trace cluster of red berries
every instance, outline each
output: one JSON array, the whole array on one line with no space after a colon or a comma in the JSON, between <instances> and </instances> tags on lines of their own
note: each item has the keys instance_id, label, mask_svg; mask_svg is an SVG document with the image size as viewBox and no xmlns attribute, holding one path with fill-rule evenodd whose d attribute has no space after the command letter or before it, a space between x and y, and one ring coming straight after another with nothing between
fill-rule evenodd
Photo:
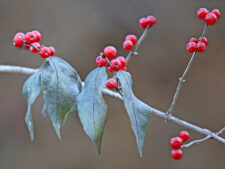
<instances>
[{"instance_id":1,"label":"cluster of red berries","mask_svg":"<svg viewBox=\"0 0 225 169\"><path fill-rule=\"evenodd\" d=\"M183 142L188 140L190 136L188 132L186 131L182 131L179 133L179 137L177 137L171 138L170 142L170 146L174 149L171 152L171 156L174 160L178 160L182 158L183 154L181 149L179 148L182 146Z\"/></svg>"},{"instance_id":2,"label":"cluster of red berries","mask_svg":"<svg viewBox=\"0 0 225 169\"><path fill-rule=\"evenodd\" d=\"M208 46L208 41L206 37L203 37L201 40L201 36L199 39L197 39L193 37L191 38L190 39L187 45L186 46L187 51L191 53L196 52L194 51L200 52L204 52L206 48L207 44Z\"/></svg>"},{"instance_id":3,"label":"cluster of red berries","mask_svg":"<svg viewBox=\"0 0 225 169\"><path fill-rule=\"evenodd\" d=\"M221 14L219 10L217 9L213 9L211 12L209 11L205 8L201 8L197 10L197 17L200 19L204 19L206 24L210 25L214 25L221 16Z\"/></svg>"},{"instance_id":4,"label":"cluster of red berries","mask_svg":"<svg viewBox=\"0 0 225 169\"><path fill-rule=\"evenodd\" d=\"M25 47L23 48L32 51L34 53L39 53L42 58L48 58L49 56L53 56L55 55L55 51L54 47L46 47L42 45L40 45L41 35L39 31L35 30L31 32L28 32L25 34L21 32L15 34L14 38L13 39L13 45L16 47Z\"/></svg>"},{"instance_id":5,"label":"cluster of red berries","mask_svg":"<svg viewBox=\"0 0 225 169\"><path fill-rule=\"evenodd\" d=\"M133 46L137 43L137 37L135 35L131 34L129 35L128 35L125 37L125 41L123 43L123 49L126 50L132 50Z\"/></svg>"},{"instance_id":6,"label":"cluster of red berries","mask_svg":"<svg viewBox=\"0 0 225 169\"><path fill-rule=\"evenodd\" d=\"M147 28L149 26L153 26L156 22L156 18L153 16L147 16L146 18L144 17L140 18L139 21L139 26L143 29Z\"/></svg>"}]
</instances>

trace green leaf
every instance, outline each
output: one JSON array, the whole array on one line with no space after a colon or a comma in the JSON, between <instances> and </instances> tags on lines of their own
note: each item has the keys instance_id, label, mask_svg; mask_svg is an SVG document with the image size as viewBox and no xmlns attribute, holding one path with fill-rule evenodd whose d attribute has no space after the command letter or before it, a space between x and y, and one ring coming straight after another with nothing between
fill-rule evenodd
<instances>
[{"instance_id":1,"label":"green leaf","mask_svg":"<svg viewBox=\"0 0 225 169\"><path fill-rule=\"evenodd\" d=\"M34 128L32 116L31 111L31 107L33 103L36 99L37 97L40 93L41 89L39 77L40 76L40 72L37 72L29 77L26 81L23 86L23 92L25 99L26 97L27 103L27 110L25 118L25 121L29 131L30 137L30 138L33 142L34 138Z\"/></svg>"},{"instance_id":2,"label":"green leaf","mask_svg":"<svg viewBox=\"0 0 225 169\"><path fill-rule=\"evenodd\" d=\"M138 149L140 155L142 158L142 151L144 143L144 141L147 125L149 121L150 116L152 113L152 108L140 100L136 97L135 96L132 90L132 81L131 77L128 72L123 71L119 71L116 75L119 79L122 87L124 102L125 107L128 113L131 123L132 128L135 135Z\"/></svg>"},{"instance_id":3,"label":"green leaf","mask_svg":"<svg viewBox=\"0 0 225 169\"><path fill-rule=\"evenodd\" d=\"M60 129L64 122L66 117L68 116L67 113L72 107L76 101L79 94L82 88L81 82L80 78L78 74L72 67L72 66L62 59L58 57L49 57L43 65L41 71L42 71L41 76L41 84L43 92L46 107L47 107L48 116L49 116L52 122L54 128L59 139L61 139Z\"/></svg>"},{"instance_id":4,"label":"green leaf","mask_svg":"<svg viewBox=\"0 0 225 169\"><path fill-rule=\"evenodd\" d=\"M78 97L78 114L84 129L86 133L95 144L99 153L100 153L102 137L107 115L107 106L103 98L101 91L104 86L105 86L107 78L106 70L105 67L101 67L103 68L97 68L90 72L85 81L85 84L83 89L81 93Z\"/></svg>"}]
</instances>

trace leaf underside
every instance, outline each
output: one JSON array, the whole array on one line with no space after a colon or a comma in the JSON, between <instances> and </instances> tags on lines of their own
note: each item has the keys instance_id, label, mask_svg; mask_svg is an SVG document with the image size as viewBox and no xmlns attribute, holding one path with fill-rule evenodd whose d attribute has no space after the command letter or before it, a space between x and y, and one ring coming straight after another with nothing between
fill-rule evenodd
<instances>
[{"instance_id":1,"label":"leaf underside","mask_svg":"<svg viewBox=\"0 0 225 169\"><path fill-rule=\"evenodd\" d=\"M150 117L152 113L152 108L137 98L134 94L132 90L132 79L128 72L123 71L119 71L116 75L119 79L121 84L123 93L124 105L128 113L130 120L132 129L136 137L137 147L138 147L138 151L141 157L142 157L142 151L144 143L145 133L146 135L146 130Z\"/></svg>"},{"instance_id":2,"label":"leaf underside","mask_svg":"<svg viewBox=\"0 0 225 169\"><path fill-rule=\"evenodd\" d=\"M82 88L81 82L80 78L78 74L73 68L72 66L62 59L58 57L51 57L46 59L46 62L42 65L41 74L41 84L47 112L48 112L48 115L52 122L54 128L56 132L59 139L61 139L61 137L60 130L63 123L68 116L68 114L73 106L76 107L73 109L77 109L76 103L77 97L79 94Z\"/></svg>"},{"instance_id":3,"label":"leaf underside","mask_svg":"<svg viewBox=\"0 0 225 169\"><path fill-rule=\"evenodd\" d=\"M78 114L82 124L84 130L89 137L96 146L99 153L100 153L102 138L105 124L107 115L107 106L101 92L102 88L106 85L107 76L105 67L101 67L103 68L97 68L90 72L85 81L85 84L83 89L81 93L78 98Z\"/></svg>"},{"instance_id":4,"label":"leaf underside","mask_svg":"<svg viewBox=\"0 0 225 169\"><path fill-rule=\"evenodd\" d=\"M30 138L33 142L34 138L34 129L33 120L31 112L31 107L33 103L36 99L40 93L41 89L40 81L39 76L40 78L40 72L37 72L29 77L24 84L22 89L24 96L27 101L27 113L26 111L25 121L29 131L30 137Z\"/></svg>"}]
</instances>

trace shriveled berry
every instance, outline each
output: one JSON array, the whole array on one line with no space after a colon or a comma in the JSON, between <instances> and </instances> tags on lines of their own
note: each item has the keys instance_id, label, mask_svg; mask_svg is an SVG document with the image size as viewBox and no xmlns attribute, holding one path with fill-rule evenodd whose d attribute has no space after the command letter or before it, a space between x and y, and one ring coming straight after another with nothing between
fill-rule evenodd
<instances>
[{"instance_id":1,"label":"shriveled berry","mask_svg":"<svg viewBox=\"0 0 225 169\"><path fill-rule=\"evenodd\" d=\"M186 131L182 131L179 133L179 137L182 139L184 140L182 141L187 141L188 140L190 136L188 132Z\"/></svg>"},{"instance_id":2,"label":"shriveled berry","mask_svg":"<svg viewBox=\"0 0 225 169\"><path fill-rule=\"evenodd\" d=\"M41 35L39 31L35 30L33 31L32 31L36 36L36 42L39 42L41 39Z\"/></svg>"},{"instance_id":3,"label":"shriveled berry","mask_svg":"<svg viewBox=\"0 0 225 169\"><path fill-rule=\"evenodd\" d=\"M183 155L182 150L178 149L176 150L172 150L171 153L171 157L175 160L180 160L181 159Z\"/></svg>"},{"instance_id":4,"label":"shriveled berry","mask_svg":"<svg viewBox=\"0 0 225 169\"><path fill-rule=\"evenodd\" d=\"M139 19L139 26L143 29L147 28L148 24L147 19L143 17Z\"/></svg>"},{"instance_id":5,"label":"shriveled berry","mask_svg":"<svg viewBox=\"0 0 225 169\"><path fill-rule=\"evenodd\" d=\"M190 38L189 42L193 42L197 43L199 41L195 38L193 37L191 38Z\"/></svg>"},{"instance_id":6,"label":"shriveled berry","mask_svg":"<svg viewBox=\"0 0 225 169\"><path fill-rule=\"evenodd\" d=\"M146 18L148 25L153 26L156 22L156 18L153 16L149 16Z\"/></svg>"},{"instance_id":7,"label":"shriveled berry","mask_svg":"<svg viewBox=\"0 0 225 169\"><path fill-rule=\"evenodd\" d=\"M133 44L132 41L128 40L125 40L123 43L123 49L126 50L131 50L133 48Z\"/></svg>"},{"instance_id":8,"label":"shriveled berry","mask_svg":"<svg viewBox=\"0 0 225 169\"><path fill-rule=\"evenodd\" d=\"M110 66L113 71L119 71L121 68L122 67L121 63L118 59L114 59L110 62Z\"/></svg>"},{"instance_id":9,"label":"shriveled berry","mask_svg":"<svg viewBox=\"0 0 225 169\"><path fill-rule=\"evenodd\" d=\"M201 42L198 42L196 48L197 51L200 52L204 52L206 48L206 47L205 43Z\"/></svg>"},{"instance_id":10,"label":"shriveled berry","mask_svg":"<svg viewBox=\"0 0 225 169\"><path fill-rule=\"evenodd\" d=\"M121 70L126 71L126 67L122 67Z\"/></svg>"},{"instance_id":11,"label":"shriveled berry","mask_svg":"<svg viewBox=\"0 0 225 169\"><path fill-rule=\"evenodd\" d=\"M109 65L107 68L107 69L109 72L113 72L113 71Z\"/></svg>"},{"instance_id":12,"label":"shriveled berry","mask_svg":"<svg viewBox=\"0 0 225 169\"><path fill-rule=\"evenodd\" d=\"M217 16L213 13L208 13L205 17L205 23L209 25L214 25L217 21Z\"/></svg>"},{"instance_id":13,"label":"shriveled berry","mask_svg":"<svg viewBox=\"0 0 225 169\"><path fill-rule=\"evenodd\" d=\"M217 9L213 9L211 12L215 14L217 17L217 19L220 19L221 15L220 11Z\"/></svg>"},{"instance_id":14,"label":"shriveled berry","mask_svg":"<svg viewBox=\"0 0 225 169\"><path fill-rule=\"evenodd\" d=\"M40 50L40 44L38 42L34 42L34 43L31 44L35 47L32 47L31 45L30 50L34 53L36 53ZM37 50L38 48L39 50ZM37 48L37 49L36 50L36 48Z\"/></svg>"},{"instance_id":15,"label":"shriveled berry","mask_svg":"<svg viewBox=\"0 0 225 169\"><path fill-rule=\"evenodd\" d=\"M203 37L202 40L203 44L204 42L206 46L208 45L208 41L206 37ZM197 40L200 42L201 41L201 37Z\"/></svg>"},{"instance_id":16,"label":"shriveled berry","mask_svg":"<svg viewBox=\"0 0 225 169\"><path fill-rule=\"evenodd\" d=\"M201 8L197 10L197 17L200 19L204 19L205 17L209 12L206 8Z\"/></svg>"},{"instance_id":17,"label":"shriveled berry","mask_svg":"<svg viewBox=\"0 0 225 169\"><path fill-rule=\"evenodd\" d=\"M50 49L47 47L42 47L40 51L40 53L39 53L42 58L48 58L50 55Z\"/></svg>"},{"instance_id":18,"label":"shriveled berry","mask_svg":"<svg viewBox=\"0 0 225 169\"><path fill-rule=\"evenodd\" d=\"M118 59L120 62L122 67L125 67L126 65L126 61L124 57L122 56L120 56L115 59Z\"/></svg>"},{"instance_id":19,"label":"shriveled berry","mask_svg":"<svg viewBox=\"0 0 225 169\"><path fill-rule=\"evenodd\" d=\"M186 46L187 51L191 53L192 53L197 50L196 49L197 46L195 42L189 42Z\"/></svg>"},{"instance_id":20,"label":"shriveled berry","mask_svg":"<svg viewBox=\"0 0 225 169\"><path fill-rule=\"evenodd\" d=\"M170 146L174 149L179 149L183 143L183 140L179 137L173 137L175 138L171 138L170 142Z\"/></svg>"},{"instance_id":21,"label":"shriveled berry","mask_svg":"<svg viewBox=\"0 0 225 169\"><path fill-rule=\"evenodd\" d=\"M23 37L22 36L18 36L18 35L14 37L13 40L13 45L16 47L21 47L23 44Z\"/></svg>"},{"instance_id":22,"label":"shriveled berry","mask_svg":"<svg viewBox=\"0 0 225 169\"><path fill-rule=\"evenodd\" d=\"M135 45L137 41L137 37L135 35L131 34L129 36L128 34L125 38L125 42L126 40L130 40L131 41L133 45Z\"/></svg>"},{"instance_id":23,"label":"shriveled berry","mask_svg":"<svg viewBox=\"0 0 225 169\"><path fill-rule=\"evenodd\" d=\"M106 87L111 90L115 88L117 85L117 83L115 79L113 78L111 78L107 80L106 83Z\"/></svg>"},{"instance_id":24,"label":"shriveled berry","mask_svg":"<svg viewBox=\"0 0 225 169\"><path fill-rule=\"evenodd\" d=\"M49 47L50 52L50 56L54 56L55 54L55 48L53 47Z\"/></svg>"},{"instance_id":25,"label":"shriveled berry","mask_svg":"<svg viewBox=\"0 0 225 169\"><path fill-rule=\"evenodd\" d=\"M29 50L30 49L30 45L26 44L23 44L24 49Z\"/></svg>"},{"instance_id":26,"label":"shriveled berry","mask_svg":"<svg viewBox=\"0 0 225 169\"><path fill-rule=\"evenodd\" d=\"M103 56L98 56L96 59L96 63L98 67L102 67L107 65L107 61L103 58L101 57Z\"/></svg>"},{"instance_id":27,"label":"shriveled berry","mask_svg":"<svg viewBox=\"0 0 225 169\"><path fill-rule=\"evenodd\" d=\"M37 38L36 34L33 32L29 32L25 34L25 40L26 42L31 44L35 42L36 42Z\"/></svg>"},{"instance_id":28,"label":"shriveled berry","mask_svg":"<svg viewBox=\"0 0 225 169\"><path fill-rule=\"evenodd\" d=\"M117 53L117 51L115 47L111 46L108 46L104 48L104 56L108 58L109 59L114 59L116 57Z\"/></svg>"}]
</instances>

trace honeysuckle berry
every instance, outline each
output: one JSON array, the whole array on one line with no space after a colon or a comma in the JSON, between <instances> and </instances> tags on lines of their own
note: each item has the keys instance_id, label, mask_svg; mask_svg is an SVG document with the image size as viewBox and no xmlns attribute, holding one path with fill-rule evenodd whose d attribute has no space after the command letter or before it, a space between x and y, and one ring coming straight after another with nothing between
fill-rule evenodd
<instances>
[{"instance_id":1,"label":"honeysuckle berry","mask_svg":"<svg viewBox=\"0 0 225 169\"><path fill-rule=\"evenodd\" d=\"M175 138L171 138L170 142L170 146L174 149L179 149L183 143L183 140L179 137L173 137Z\"/></svg>"},{"instance_id":2,"label":"honeysuckle berry","mask_svg":"<svg viewBox=\"0 0 225 169\"><path fill-rule=\"evenodd\" d=\"M128 40L125 40L123 43L123 49L126 50L131 50L133 48L133 44L132 41Z\"/></svg>"},{"instance_id":3,"label":"honeysuckle berry","mask_svg":"<svg viewBox=\"0 0 225 169\"><path fill-rule=\"evenodd\" d=\"M39 31L35 30L33 31L32 31L36 36L36 42L39 42L41 39L41 35Z\"/></svg>"},{"instance_id":4,"label":"honeysuckle berry","mask_svg":"<svg viewBox=\"0 0 225 169\"><path fill-rule=\"evenodd\" d=\"M217 17L217 19L220 19L221 15L220 11L217 9L213 9L211 12L215 14Z\"/></svg>"},{"instance_id":5,"label":"honeysuckle berry","mask_svg":"<svg viewBox=\"0 0 225 169\"><path fill-rule=\"evenodd\" d=\"M32 47L31 45L30 50L34 53L36 53L40 50L40 44L38 42L34 42L34 43L31 44L35 47ZM38 48L39 50L37 50ZM37 49L36 50L36 48L37 48Z\"/></svg>"},{"instance_id":6,"label":"honeysuckle berry","mask_svg":"<svg viewBox=\"0 0 225 169\"><path fill-rule=\"evenodd\" d=\"M196 48L197 51L200 52L204 52L206 48L206 47L205 43L201 42L198 42Z\"/></svg>"},{"instance_id":7,"label":"honeysuckle berry","mask_svg":"<svg viewBox=\"0 0 225 169\"><path fill-rule=\"evenodd\" d=\"M22 46L24 42L23 41L23 37L18 35L16 35L13 39L13 45L16 47L21 47Z\"/></svg>"},{"instance_id":8,"label":"honeysuckle berry","mask_svg":"<svg viewBox=\"0 0 225 169\"><path fill-rule=\"evenodd\" d=\"M208 13L205 17L205 23L209 25L214 25L217 21L217 16L213 13Z\"/></svg>"},{"instance_id":9,"label":"honeysuckle berry","mask_svg":"<svg viewBox=\"0 0 225 169\"><path fill-rule=\"evenodd\" d=\"M193 42L197 43L199 41L195 38L193 37L191 38L190 38L189 42Z\"/></svg>"},{"instance_id":10,"label":"honeysuckle berry","mask_svg":"<svg viewBox=\"0 0 225 169\"><path fill-rule=\"evenodd\" d=\"M202 40L203 44L204 42L206 46L208 45L208 41L206 37L203 37ZM197 40L200 42L201 41L201 37Z\"/></svg>"},{"instance_id":11,"label":"honeysuckle berry","mask_svg":"<svg viewBox=\"0 0 225 169\"><path fill-rule=\"evenodd\" d=\"M183 155L182 150L178 149L174 150L172 150L171 153L171 157L175 160L180 160L181 159Z\"/></svg>"},{"instance_id":12,"label":"honeysuckle berry","mask_svg":"<svg viewBox=\"0 0 225 169\"><path fill-rule=\"evenodd\" d=\"M108 46L104 48L104 56L109 59L114 59L116 57L117 53L117 51L115 47L111 46Z\"/></svg>"},{"instance_id":13,"label":"honeysuckle berry","mask_svg":"<svg viewBox=\"0 0 225 169\"><path fill-rule=\"evenodd\" d=\"M113 90L117 85L117 83L115 79L113 78L111 78L107 80L106 83L106 87L111 90Z\"/></svg>"},{"instance_id":14,"label":"honeysuckle berry","mask_svg":"<svg viewBox=\"0 0 225 169\"><path fill-rule=\"evenodd\" d=\"M98 67L102 67L107 65L108 64L106 60L103 58L101 57L103 56L98 56L96 59L96 63Z\"/></svg>"},{"instance_id":15,"label":"honeysuckle berry","mask_svg":"<svg viewBox=\"0 0 225 169\"><path fill-rule=\"evenodd\" d=\"M110 66L113 71L119 71L122 67L121 63L118 59L114 59L110 62Z\"/></svg>"},{"instance_id":16,"label":"honeysuckle berry","mask_svg":"<svg viewBox=\"0 0 225 169\"><path fill-rule=\"evenodd\" d=\"M201 8L197 10L197 17L200 19L204 19L205 17L209 12L206 8Z\"/></svg>"},{"instance_id":17,"label":"honeysuckle berry","mask_svg":"<svg viewBox=\"0 0 225 169\"><path fill-rule=\"evenodd\" d=\"M113 72L113 71L109 65L107 68L107 69L109 72Z\"/></svg>"},{"instance_id":18,"label":"honeysuckle berry","mask_svg":"<svg viewBox=\"0 0 225 169\"><path fill-rule=\"evenodd\" d=\"M128 34L125 38L125 42L126 40L130 40L131 41L133 45L135 45L137 41L137 37L135 35L131 34L129 36Z\"/></svg>"},{"instance_id":19,"label":"honeysuckle berry","mask_svg":"<svg viewBox=\"0 0 225 169\"><path fill-rule=\"evenodd\" d=\"M156 18L153 16L149 16L145 19L147 20L147 24L151 26L153 26L156 22Z\"/></svg>"},{"instance_id":20,"label":"honeysuckle berry","mask_svg":"<svg viewBox=\"0 0 225 169\"><path fill-rule=\"evenodd\" d=\"M126 71L126 67L122 67L121 70Z\"/></svg>"},{"instance_id":21,"label":"honeysuckle berry","mask_svg":"<svg viewBox=\"0 0 225 169\"><path fill-rule=\"evenodd\" d=\"M182 141L187 141L188 140L190 136L188 132L186 131L182 131L179 133L179 137L182 139L184 140Z\"/></svg>"},{"instance_id":22,"label":"honeysuckle berry","mask_svg":"<svg viewBox=\"0 0 225 169\"><path fill-rule=\"evenodd\" d=\"M50 55L50 49L47 47L43 47L40 49L40 53L39 53L42 58L48 58Z\"/></svg>"},{"instance_id":23,"label":"honeysuckle berry","mask_svg":"<svg viewBox=\"0 0 225 169\"><path fill-rule=\"evenodd\" d=\"M24 49L29 50L30 49L30 45L24 43L23 46Z\"/></svg>"},{"instance_id":24,"label":"honeysuckle berry","mask_svg":"<svg viewBox=\"0 0 225 169\"><path fill-rule=\"evenodd\" d=\"M27 32L25 35L25 40L26 42L31 44L37 41L37 37L35 33L33 32Z\"/></svg>"},{"instance_id":25,"label":"honeysuckle berry","mask_svg":"<svg viewBox=\"0 0 225 169\"><path fill-rule=\"evenodd\" d=\"M50 52L50 56L54 56L55 54L55 48L51 46L52 47L49 47Z\"/></svg>"},{"instance_id":26,"label":"honeysuckle berry","mask_svg":"<svg viewBox=\"0 0 225 169\"><path fill-rule=\"evenodd\" d=\"M186 46L187 51L191 53L195 52L196 50L197 44L194 42L189 42Z\"/></svg>"},{"instance_id":27,"label":"honeysuckle berry","mask_svg":"<svg viewBox=\"0 0 225 169\"><path fill-rule=\"evenodd\" d=\"M21 36L23 39L25 36L25 34L21 32L19 32L14 35L16 36Z\"/></svg>"},{"instance_id":28,"label":"honeysuckle berry","mask_svg":"<svg viewBox=\"0 0 225 169\"><path fill-rule=\"evenodd\" d=\"M126 61L124 57L123 56L120 56L116 58L120 61L122 67L125 67L126 65Z\"/></svg>"},{"instance_id":29,"label":"honeysuckle berry","mask_svg":"<svg viewBox=\"0 0 225 169\"><path fill-rule=\"evenodd\" d=\"M139 19L139 26L143 29L147 28L148 24L147 19L143 17Z\"/></svg>"}]
</instances>

